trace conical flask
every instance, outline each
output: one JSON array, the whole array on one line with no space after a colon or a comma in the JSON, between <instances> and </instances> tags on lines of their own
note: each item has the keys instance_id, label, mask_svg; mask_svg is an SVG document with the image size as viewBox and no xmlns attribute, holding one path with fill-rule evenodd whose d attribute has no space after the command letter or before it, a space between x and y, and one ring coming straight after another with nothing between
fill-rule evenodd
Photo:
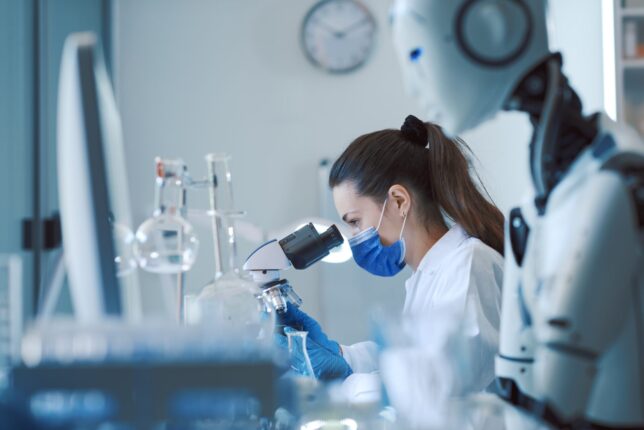
<instances>
[{"instance_id":1,"label":"conical flask","mask_svg":"<svg viewBox=\"0 0 644 430\"><path fill-rule=\"evenodd\" d=\"M285 332L288 339L288 346L291 368L299 375L311 378L315 378L314 373L307 349L307 338L308 332L302 331L289 330Z\"/></svg>"},{"instance_id":2,"label":"conical flask","mask_svg":"<svg viewBox=\"0 0 644 430\"><path fill-rule=\"evenodd\" d=\"M232 198L232 181L228 163L230 157L223 154L209 154L206 158L212 180L211 204L214 251L215 280L203 288L195 302L197 317L192 319L212 327L214 333L225 342L248 345L252 344L270 347L275 323L275 311L263 300L260 288L243 274L237 263L237 248L235 232L235 221L244 216L244 212L235 210Z\"/></svg>"}]
</instances>

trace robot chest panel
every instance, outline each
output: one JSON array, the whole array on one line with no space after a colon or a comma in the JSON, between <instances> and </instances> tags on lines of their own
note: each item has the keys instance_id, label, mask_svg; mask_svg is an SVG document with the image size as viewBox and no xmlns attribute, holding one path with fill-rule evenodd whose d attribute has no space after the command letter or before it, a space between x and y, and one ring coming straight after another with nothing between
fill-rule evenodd
<instances>
[{"instance_id":1,"label":"robot chest panel","mask_svg":"<svg viewBox=\"0 0 644 430\"><path fill-rule=\"evenodd\" d=\"M593 178L601 174L600 166L592 160L581 161L559 185L551 195L545 213L534 218L530 227L530 237L526 251L524 270L527 276L527 288L537 294L540 285L545 283L562 271L567 263L575 253L583 252L584 242L596 221L590 213L596 205L596 200L599 196L595 187Z\"/></svg>"}]
</instances>

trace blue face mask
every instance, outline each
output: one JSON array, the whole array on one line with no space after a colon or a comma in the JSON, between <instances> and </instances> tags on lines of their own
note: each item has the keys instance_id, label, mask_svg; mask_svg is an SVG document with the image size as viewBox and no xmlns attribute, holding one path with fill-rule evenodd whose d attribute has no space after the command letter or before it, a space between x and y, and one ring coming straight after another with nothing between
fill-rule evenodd
<instances>
[{"instance_id":1,"label":"blue face mask","mask_svg":"<svg viewBox=\"0 0 644 430\"><path fill-rule=\"evenodd\" d=\"M377 228L371 227L363 231L357 235L349 239L349 243L353 254L353 258L360 267L373 274L378 276L389 277L393 276L400 272L405 266L404 258L405 256L405 244L402 236L404 229L407 215L405 214L400 234L398 241L389 246L383 245L377 232L380 227L387 201L385 201Z\"/></svg>"}]
</instances>

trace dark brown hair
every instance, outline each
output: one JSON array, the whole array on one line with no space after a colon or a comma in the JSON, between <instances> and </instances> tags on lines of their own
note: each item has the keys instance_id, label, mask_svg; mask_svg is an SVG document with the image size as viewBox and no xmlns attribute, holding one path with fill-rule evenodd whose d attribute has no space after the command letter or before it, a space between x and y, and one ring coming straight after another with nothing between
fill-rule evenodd
<instances>
[{"instance_id":1,"label":"dark brown hair","mask_svg":"<svg viewBox=\"0 0 644 430\"><path fill-rule=\"evenodd\" d=\"M469 147L459 138L449 139L439 126L431 123L423 123L412 115L406 120L402 130L388 129L366 134L355 139L335 162L330 172L329 184L332 188L346 181L352 182L360 195L384 201L391 186L398 183L409 189L413 196L412 203L426 225L441 225L446 227L445 216L462 226L469 235L479 239L503 255L503 231L504 217L498 208L483 195L470 175L470 169L475 173L466 154L471 155ZM414 127L407 126L410 119ZM487 193L479 179L480 187Z\"/></svg>"}]
</instances>

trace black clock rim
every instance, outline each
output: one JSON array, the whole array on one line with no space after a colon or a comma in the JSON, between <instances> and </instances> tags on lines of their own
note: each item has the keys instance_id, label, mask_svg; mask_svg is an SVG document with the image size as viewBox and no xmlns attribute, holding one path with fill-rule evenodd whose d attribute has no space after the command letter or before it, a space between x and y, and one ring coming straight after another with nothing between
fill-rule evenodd
<instances>
[{"instance_id":1,"label":"black clock rim","mask_svg":"<svg viewBox=\"0 0 644 430\"><path fill-rule=\"evenodd\" d=\"M364 66L370 58L375 48L377 25L374 15L371 12L361 1L355 0L320 0L309 9L304 18L300 27L300 44L301 48L309 62L319 69L332 74L340 75L350 73ZM364 59L355 65L347 68L336 69L325 66L315 59L310 53L306 47L304 33L306 24L314 13L320 8L328 3L336 3L338 2L353 3L364 11L369 20L370 20L374 30L372 38L372 42L370 46L367 54Z\"/></svg>"}]
</instances>

